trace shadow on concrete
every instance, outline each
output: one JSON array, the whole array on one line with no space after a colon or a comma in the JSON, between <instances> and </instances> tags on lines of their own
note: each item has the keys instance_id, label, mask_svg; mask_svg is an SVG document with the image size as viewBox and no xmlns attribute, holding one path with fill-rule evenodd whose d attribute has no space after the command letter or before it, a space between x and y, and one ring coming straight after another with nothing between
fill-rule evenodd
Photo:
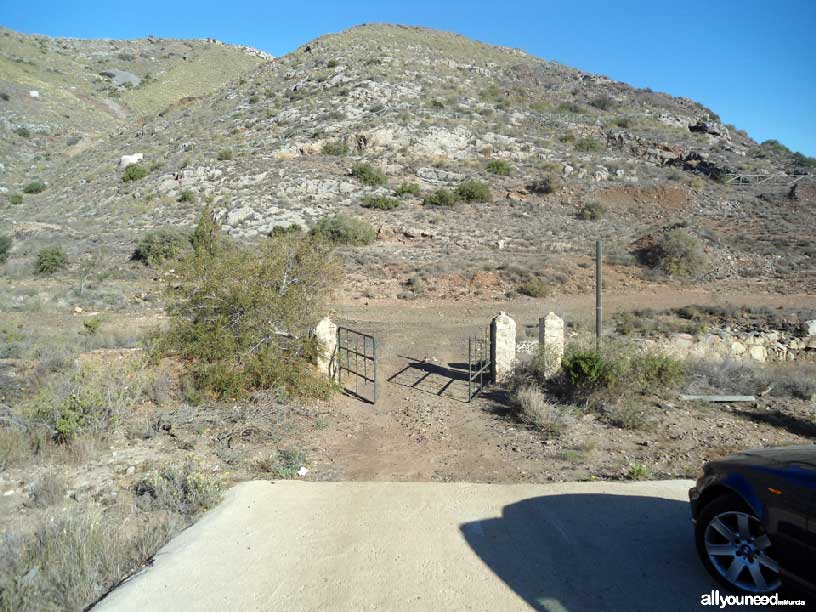
<instances>
[{"instance_id":1,"label":"shadow on concrete","mask_svg":"<svg viewBox=\"0 0 816 612\"><path fill-rule=\"evenodd\" d=\"M715 588L696 556L688 503L679 501L639 496L595 494L565 494L532 498L503 507L502 517L462 524L460 529L467 542L484 563L520 597L534 609L554 612L575 611L700 610L701 595Z\"/></svg>"}]
</instances>

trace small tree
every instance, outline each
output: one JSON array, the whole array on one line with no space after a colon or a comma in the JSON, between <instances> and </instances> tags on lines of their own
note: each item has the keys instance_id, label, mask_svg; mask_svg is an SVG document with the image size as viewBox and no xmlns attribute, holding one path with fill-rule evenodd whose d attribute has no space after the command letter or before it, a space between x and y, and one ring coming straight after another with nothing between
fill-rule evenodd
<instances>
[{"instance_id":1,"label":"small tree","mask_svg":"<svg viewBox=\"0 0 816 612\"><path fill-rule=\"evenodd\" d=\"M482 182L473 180L469 180L461 183L456 190L457 195L463 200L467 202L489 202L491 198L490 191L488 185Z\"/></svg>"},{"instance_id":2,"label":"small tree","mask_svg":"<svg viewBox=\"0 0 816 612\"><path fill-rule=\"evenodd\" d=\"M512 167L507 161L503 160L491 160L486 164L486 169L489 173L502 176L506 176L510 175L512 171Z\"/></svg>"},{"instance_id":3,"label":"small tree","mask_svg":"<svg viewBox=\"0 0 816 612\"><path fill-rule=\"evenodd\" d=\"M704 251L703 244L698 238L681 229L676 229L667 233L659 243L658 260L658 266L666 275L689 278L698 276L705 272L709 265L709 261Z\"/></svg>"},{"instance_id":4,"label":"small tree","mask_svg":"<svg viewBox=\"0 0 816 612\"><path fill-rule=\"evenodd\" d=\"M147 176L148 172L144 166L140 164L131 164L126 167L122 177L123 182L130 182L139 180Z\"/></svg>"},{"instance_id":5,"label":"small tree","mask_svg":"<svg viewBox=\"0 0 816 612\"><path fill-rule=\"evenodd\" d=\"M217 223L205 212L195 234L194 249L179 264L176 277L170 279L167 287L169 324L156 346L160 354L174 354L188 363L191 384L198 390L219 397L237 397L254 389L281 387L294 394L326 396L331 387L327 381L318 378L309 364L318 346L308 332L326 312L329 297L340 279L340 268L326 243L313 237L291 234L264 241L260 246L242 247L220 234Z\"/></svg>"},{"instance_id":6,"label":"small tree","mask_svg":"<svg viewBox=\"0 0 816 612\"><path fill-rule=\"evenodd\" d=\"M185 232L172 228L164 228L147 233L139 242L131 258L137 261L141 261L146 265L153 267L157 266L170 259L178 257L189 244L190 240Z\"/></svg>"},{"instance_id":7,"label":"small tree","mask_svg":"<svg viewBox=\"0 0 816 612\"><path fill-rule=\"evenodd\" d=\"M9 256L13 241L12 237L9 235L0 235L0 263L5 263Z\"/></svg>"},{"instance_id":8,"label":"small tree","mask_svg":"<svg viewBox=\"0 0 816 612\"><path fill-rule=\"evenodd\" d=\"M29 183L23 188L23 192L27 194L37 194L42 192L46 190L47 186L45 182L38 180L36 180Z\"/></svg>"},{"instance_id":9,"label":"small tree","mask_svg":"<svg viewBox=\"0 0 816 612\"><path fill-rule=\"evenodd\" d=\"M377 186L385 184L387 180L387 178L381 170L367 163L358 163L353 165L351 174L360 180L363 184L371 186Z\"/></svg>"},{"instance_id":10,"label":"small tree","mask_svg":"<svg viewBox=\"0 0 816 612\"><path fill-rule=\"evenodd\" d=\"M331 243L358 246L370 244L376 237L376 232L370 225L363 220L340 213L332 216L321 218L312 230L311 234Z\"/></svg>"},{"instance_id":11,"label":"small tree","mask_svg":"<svg viewBox=\"0 0 816 612\"><path fill-rule=\"evenodd\" d=\"M66 255L62 248L58 246L44 248L39 251L35 266L37 273L47 275L52 274L65 268L67 264Z\"/></svg>"}]
</instances>

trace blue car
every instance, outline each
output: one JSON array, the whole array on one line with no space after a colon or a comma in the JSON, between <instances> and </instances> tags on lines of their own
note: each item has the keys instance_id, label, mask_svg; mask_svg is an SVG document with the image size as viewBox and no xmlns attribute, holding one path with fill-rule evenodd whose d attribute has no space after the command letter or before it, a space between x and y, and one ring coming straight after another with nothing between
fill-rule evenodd
<instances>
[{"instance_id":1,"label":"blue car","mask_svg":"<svg viewBox=\"0 0 816 612\"><path fill-rule=\"evenodd\" d=\"M777 591L783 586L795 586L816 592L816 445L749 450L707 463L695 487L689 491L697 551L706 569L718 582L731 591L740 594L769 594Z\"/></svg>"}]
</instances>

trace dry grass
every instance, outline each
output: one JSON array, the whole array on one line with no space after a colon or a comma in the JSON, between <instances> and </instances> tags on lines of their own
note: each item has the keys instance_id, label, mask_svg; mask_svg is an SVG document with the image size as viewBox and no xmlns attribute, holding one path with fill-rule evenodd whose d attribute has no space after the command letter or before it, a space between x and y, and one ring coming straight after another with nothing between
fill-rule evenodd
<instances>
[{"instance_id":1,"label":"dry grass","mask_svg":"<svg viewBox=\"0 0 816 612\"><path fill-rule=\"evenodd\" d=\"M49 469L36 481L31 485L30 494L33 502L36 506L43 507L47 507L55 505L63 501L67 488L65 475L57 469Z\"/></svg>"},{"instance_id":2,"label":"dry grass","mask_svg":"<svg viewBox=\"0 0 816 612\"><path fill-rule=\"evenodd\" d=\"M93 604L110 589L147 561L169 538L176 525L171 517L159 515L144 515L136 519L124 516L115 511L103 512L95 508L82 508L47 516L31 533L7 533L1 543L0 566L0 610L11 612L32 611L83 610Z\"/></svg>"},{"instance_id":3,"label":"dry grass","mask_svg":"<svg viewBox=\"0 0 816 612\"><path fill-rule=\"evenodd\" d=\"M512 407L514 416L524 423L541 431L549 436L556 437L561 436L574 421L574 416L570 408L550 402L543 393L536 386L523 386L514 391L512 398Z\"/></svg>"}]
</instances>

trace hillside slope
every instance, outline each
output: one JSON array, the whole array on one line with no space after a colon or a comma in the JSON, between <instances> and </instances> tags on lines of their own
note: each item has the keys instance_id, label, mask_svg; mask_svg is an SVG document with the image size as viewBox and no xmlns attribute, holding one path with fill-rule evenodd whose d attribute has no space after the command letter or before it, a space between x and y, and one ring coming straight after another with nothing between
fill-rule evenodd
<instances>
[{"instance_id":1,"label":"hillside slope","mask_svg":"<svg viewBox=\"0 0 816 612\"><path fill-rule=\"evenodd\" d=\"M24 175L43 171L64 156L71 156L93 144L100 136L159 112L182 99L209 95L226 83L271 57L253 49L232 46L209 40L186 41L151 38L139 40L86 40L27 35L0 28L0 154L6 171L0 175L0 184L23 179Z\"/></svg>"},{"instance_id":2,"label":"hillside slope","mask_svg":"<svg viewBox=\"0 0 816 612\"><path fill-rule=\"evenodd\" d=\"M491 46L448 33L413 27L373 25L321 37L196 101L185 100L139 126L134 125L42 173L50 188L9 210L12 219L54 224L47 239L72 233L74 249L82 250L90 236L126 254L145 230L166 225L190 226L206 203L214 207L229 234L250 240L291 222L307 227L325 215L343 211L366 218L379 230L376 244L349 252L350 290L374 296L414 295L418 281L441 295L475 292L497 297L535 278L568 291L589 287L588 257L595 238L604 238L621 283L645 277L632 256L633 245L680 225L703 240L714 264L707 279L774 278L782 290L795 278L801 290L814 282L816 220L801 210L814 207L814 189L804 180L793 192L788 186L739 188L726 183L730 174L799 174L811 171L815 161L790 152L776 142L759 144L694 101L645 90L528 55L522 51ZM468 179L489 185L489 201L435 207L425 200L437 189L454 189ZM390 197L401 183L417 184L420 193L403 194L396 209L382 210L361 207L368 197ZM119 156L142 152L148 175L139 181L122 182ZM369 184L350 174L354 164L371 163L386 174L385 184ZM579 214L590 201L605 212L600 220L586 221ZM122 97L136 109L148 96L137 89Z\"/></svg>"}]
</instances>

